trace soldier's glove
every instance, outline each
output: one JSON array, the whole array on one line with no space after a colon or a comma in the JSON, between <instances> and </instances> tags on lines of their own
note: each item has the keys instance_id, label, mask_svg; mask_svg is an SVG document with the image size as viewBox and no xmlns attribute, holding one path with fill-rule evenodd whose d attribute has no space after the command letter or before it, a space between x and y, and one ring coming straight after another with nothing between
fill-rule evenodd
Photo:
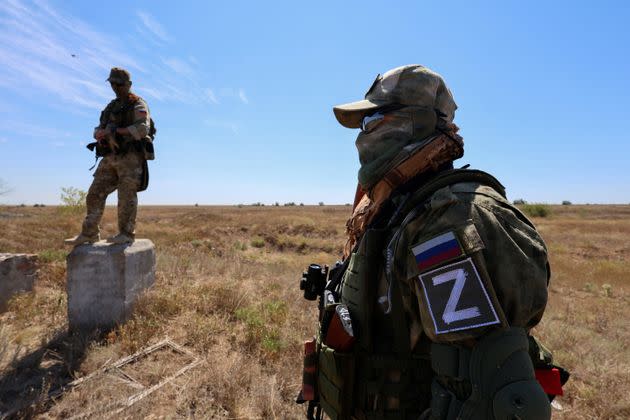
<instances>
[{"instance_id":1,"label":"soldier's glove","mask_svg":"<svg viewBox=\"0 0 630 420\"><path fill-rule=\"evenodd\" d=\"M528 341L526 331L521 328L510 328L495 331L484 337L471 349L450 345L433 343L431 351L432 366L436 376L432 384L431 418L444 420L459 419L503 419L540 420L551 419L551 409L549 399L535 378L534 369L528 353Z\"/></svg>"}]
</instances>

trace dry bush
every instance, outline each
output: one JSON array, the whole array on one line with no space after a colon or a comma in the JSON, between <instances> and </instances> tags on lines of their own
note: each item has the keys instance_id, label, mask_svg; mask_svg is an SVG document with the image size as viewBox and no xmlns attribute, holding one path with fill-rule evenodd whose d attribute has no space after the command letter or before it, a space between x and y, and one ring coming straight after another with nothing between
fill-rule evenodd
<instances>
[{"instance_id":1,"label":"dry bush","mask_svg":"<svg viewBox=\"0 0 630 420\"><path fill-rule=\"evenodd\" d=\"M138 300L134 317L99 340L80 343L64 337L66 317L64 249L60 240L77 233L83 216L62 214L54 208L0 208L0 252L27 252L39 254L41 265L40 276L34 292L16 295L6 312L0 314L0 370L6 375L43 370L70 378L82 376L167 336L194 351L204 363L123 412L127 418L302 418L305 409L293 403L301 381L302 341L312 336L316 327L316 305L301 298L297 280L309 262L332 263L338 258L344 239L344 223L351 209L346 206L253 206L197 207L142 207L139 212L138 237L149 237L156 244L158 261L156 285ZM565 409L554 412L554 419L629 418L630 330L626 324L630 316L628 285L630 278L630 206L555 206L546 218L534 218L550 250L552 273L548 309L535 332L555 354L556 361L573 372L564 397L558 399ZM115 382L102 382L81 386L49 404L38 404L24 414L29 416L66 417L93 410L136 392ZM166 354L137 364L128 372L152 383L181 366L183 361L173 355ZM19 395L25 400L58 386L51 376ZM116 233L115 209L107 208L103 223L104 235ZM0 385L0 412L7 405L7 391ZM54 342L54 334L62 334L62 343ZM37 351L44 355L39 358L32 357Z\"/></svg>"}]
</instances>

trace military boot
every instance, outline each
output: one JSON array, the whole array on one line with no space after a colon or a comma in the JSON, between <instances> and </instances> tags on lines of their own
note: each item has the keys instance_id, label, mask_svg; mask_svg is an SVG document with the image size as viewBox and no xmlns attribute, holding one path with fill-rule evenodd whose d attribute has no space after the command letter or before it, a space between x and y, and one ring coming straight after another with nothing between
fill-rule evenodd
<instances>
[{"instance_id":1,"label":"military boot","mask_svg":"<svg viewBox=\"0 0 630 420\"><path fill-rule=\"evenodd\" d=\"M89 244L94 243L100 241L100 236L101 235L97 234L93 236L89 236L82 233L74 237L70 238L64 240L64 244L68 245L77 246L83 244Z\"/></svg>"},{"instance_id":2,"label":"military boot","mask_svg":"<svg viewBox=\"0 0 630 420\"><path fill-rule=\"evenodd\" d=\"M117 244L122 244L133 243L134 241L134 237L123 233L120 233L116 235L108 238L107 237L107 242Z\"/></svg>"}]
</instances>

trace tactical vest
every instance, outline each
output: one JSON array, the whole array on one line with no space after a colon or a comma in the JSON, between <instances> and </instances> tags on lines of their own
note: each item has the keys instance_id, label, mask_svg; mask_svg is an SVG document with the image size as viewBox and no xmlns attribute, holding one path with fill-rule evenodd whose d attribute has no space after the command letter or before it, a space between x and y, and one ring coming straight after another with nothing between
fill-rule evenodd
<instances>
[{"instance_id":1,"label":"tactical vest","mask_svg":"<svg viewBox=\"0 0 630 420\"><path fill-rule=\"evenodd\" d=\"M131 95L128 101L123 102L117 99L112 100L101 113L100 120L100 128L104 128L108 125L111 124L117 127L126 127L133 124L135 118L134 109L135 104L139 98L135 95Z\"/></svg>"},{"instance_id":2,"label":"tactical vest","mask_svg":"<svg viewBox=\"0 0 630 420\"><path fill-rule=\"evenodd\" d=\"M385 275L386 270L388 245L397 238L407 224L422 214L424 202L438 190L447 186L464 182L472 182L490 186L505 197L504 187L492 176L482 171L460 169L445 171L428 181L403 201L386 222L377 222L366 230L351 256L338 290L341 302L348 306L357 340L352 351L348 353L340 353L327 346L319 339L318 382L319 402L324 412L333 419L416 419L430 406L432 373L428 340L424 335L414 350L410 350L410 333L404 310L400 286L396 281L391 283L390 310L388 314L375 307L377 303L376 290L380 276Z\"/></svg>"},{"instance_id":3,"label":"tactical vest","mask_svg":"<svg viewBox=\"0 0 630 420\"><path fill-rule=\"evenodd\" d=\"M134 94L129 94L128 100L124 102L117 99L112 100L101 113L99 127L103 129L108 126L121 127L127 127L131 125L135 122L135 104L140 98ZM150 117L148 137L143 139L138 143L134 144L136 151L144 153L146 160L154 160L154 151L153 142L156 132L154 121ZM116 139L120 149L119 153L126 153L129 149L132 143L130 138L117 134Z\"/></svg>"}]
</instances>

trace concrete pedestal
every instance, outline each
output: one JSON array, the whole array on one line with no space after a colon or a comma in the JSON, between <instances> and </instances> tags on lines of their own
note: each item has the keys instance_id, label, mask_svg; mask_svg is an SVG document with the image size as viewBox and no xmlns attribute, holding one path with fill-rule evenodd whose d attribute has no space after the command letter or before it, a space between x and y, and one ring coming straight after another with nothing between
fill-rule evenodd
<instances>
[{"instance_id":1,"label":"concrete pedestal","mask_svg":"<svg viewBox=\"0 0 630 420\"><path fill-rule=\"evenodd\" d=\"M132 244L118 245L101 242L76 246L67 258L67 284L69 325L71 330L90 331L97 329L105 331L127 320L132 313L134 302L143 290L152 286L155 280L155 267L156 263L154 243L147 239L139 239Z\"/></svg>"},{"instance_id":2,"label":"concrete pedestal","mask_svg":"<svg viewBox=\"0 0 630 420\"><path fill-rule=\"evenodd\" d=\"M0 253L0 311L5 310L7 301L16 293L22 291L28 291L32 290L37 274L37 256L32 254L18 254Z\"/></svg>"}]
</instances>

